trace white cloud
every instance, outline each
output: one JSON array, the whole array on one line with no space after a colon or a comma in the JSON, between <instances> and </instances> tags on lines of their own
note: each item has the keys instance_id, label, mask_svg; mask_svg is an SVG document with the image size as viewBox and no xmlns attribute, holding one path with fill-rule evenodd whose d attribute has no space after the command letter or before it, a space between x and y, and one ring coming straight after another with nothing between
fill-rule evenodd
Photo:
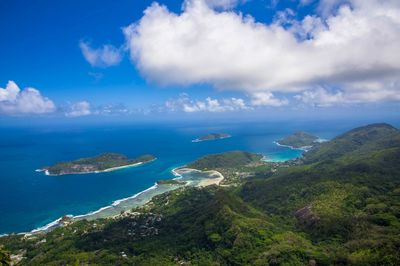
<instances>
[{"instance_id":1,"label":"white cloud","mask_svg":"<svg viewBox=\"0 0 400 266\"><path fill-rule=\"evenodd\" d=\"M218 12L212 9L202 0L190 0L181 14L172 13L164 6L154 4L147 8L140 21L124 29L131 57L142 74L148 79L166 85L170 84L187 85L199 83L209 83L218 88L242 90L251 94L260 92L273 93L314 93L315 88L322 86L340 87L343 94L354 102L387 100L391 98L378 96L399 94L399 86L386 87L387 84L399 84L400 76L400 2L396 0L350 0L351 7L341 1L323 1L328 9L336 8L335 15L319 16L308 16L302 21L289 21L293 18L286 18L293 26L288 28L281 25L282 21L269 24L257 23L250 17L232 12Z\"/></svg>"},{"instance_id":2,"label":"white cloud","mask_svg":"<svg viewBox=\"0 0 400 266\"><path fill-rule=\"evenodd\" d=\"M251 94L251 99L252 97L251 104L254 106L270 106L277 107L281 106L288 105L289 101L286 99L279 99L275 97L274 96L271 92L256 92Z\"/></svg>"},{"instance_id":3,"label":"white cloud","mask_svg":"<svg viewBox=\"0 0 400 266\"><path fill-rule=\"evenodd\" d=\"M318 89L306 91L304 92L300 95L296 95L295 98L296 98L307 104L322 107L331 106L339 103L343 103L347 102L341 91L339 91L331 93L326 90L327 89L322 88L318 88Z\"/></svg>"},{"instance_id":4,"label":"white cloud","mask_svg":"<svg viewBox=\"0 0 400 266\"><path fill-rule=\"evenodd\" d=\"M338 90L330 91L324 88L317 88L312 90L308 90L298 95L293 96L304 103L315 106L323 107L335 105L350 104L366 103L382 101L400 101L400 94L395 90L389 88L381 88L380 84L377 83L378 89L362 90L358 90L354 88L350 91ZM369 86L371 89L371 84L367 84L364 86Z\"/></svg>"},{"instance_id":5,"label":"white cloud","mask_svg":"<svg viewBox=\"0 0 400 266\"><path fill-rule=\"evenodd\" d=\"M82 41L80 41L79 45L81 50L84 57L89 63L92 67L106 67L118 65L122 59L122 50L111 45L104 45L100 48L95 49L91 47L89 43Z\"/></svg>"},{"instance_id":6,"label":"white cloud","mask_svg":"<svg viewBox=\"0 0 400 266\"><path fill-rule=\"evenodd\" d=\"M131 114L131 110L128 109L125 105L121 104L115 104L117 105L112 104L108 104L106 105L102 105L97 107L93 112L94 114L99 115L124 115Z\"/></svg>"},{"instance_id":7,"label":"white cloud","mask_svg":"<svg viewBox=\"0 0 400 266\"><path fill-rule=\"evenodd\" d=\"M0 101L8 101L10 102L15 101L20 91L19 87L17 85L14 81L8 81L8 82L5 89L1 88L0 89Z\"/></svg>"},{"instance_id":8,"label":"white cloud","mask_svg":"<svg viewBox=\"0 0 400 266\"><path fill-rule=\"evenodd\" d=\"M15 114L40 114L54 112L56 109L55 104L51 100L46 97L44 97L40 94L39 90L32 88L28 87L21 91L20 89L14 81L8 81L6 88L0 88L0 114L14 115Z\"/></svg>"},{"instance_id":9,"label":"white cloud","mask_svg":"<svg viewBox=\"0 0 400 266\"><path fill-rule=\"evenodd\" d=\"M212 113L221 112L234 111L245 110L249 110L252 108L245 104L244 100L240 98L226 98L221 100L215 99L208 97L204 100L193 100L186 94L182 94L176 99L172 99L168 100L165 104L167 110L172 111L182 111L187 113L200 112L214 112Z\"/></svg>"},{"instance_id":10,"label":"white cloud","mask_svg":"<svg viewBox=\"0 0 400 266\"><path fill-rule=\"evenodd\" d=\"M333 13L335 13L335 10L339 8L341 5L345 4L349 4L352 2L349 0L320 0L318 4L317 10L322 16L326 17Z\"/></svg>"},{"instance_id":11,"label":"white cloud","mask_svg":"<svg viewBox=\"0 0 400 266\"><path fill-rule=\"evenodd\" d=\"M69 117L77 117L90 115L92 113L90 103L86 101L82 101L70 105L68 109L65 113L66 116Z\"/></svg>"},{"instance_id":12,"label":"white cloud","mask_svg":"<svg viewBox=\"0 0 400 266\"><path fill-rule=\"evenodd\" d=\"M223 99L223 102L224 106L229 107L231 111L238 110L249 110L252 108L248 106L247 105L243 99L239 98L232 97L232 98Z\"/></svg>"},{"instance_id":13,"label":"white cloud","mask_svg":"<svg viewBox=\"0 0 400 266\"><path fill-rule=\"evenodd\" d=\"M244 0L240 1L241 0L204 0L209 7L212 8L217 8L228 9L232 8L236 6L241 2L244 2ZM191 4L191 1L186 1L187 4Z\"/></svg>"}]
</instances>

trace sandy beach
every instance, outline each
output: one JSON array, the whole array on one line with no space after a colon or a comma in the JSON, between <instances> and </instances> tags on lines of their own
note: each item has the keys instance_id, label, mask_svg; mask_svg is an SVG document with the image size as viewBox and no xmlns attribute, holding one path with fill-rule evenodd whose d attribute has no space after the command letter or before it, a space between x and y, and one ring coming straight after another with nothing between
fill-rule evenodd
<instances>
[{"instance_id":1,"label":"sandy beach","mask_svg":"<svg viewBox=\"0 0 400 266\"><path fill-rule=\"evenodd\" d=\"M108 172L122 169L127 168L138 166L142 164L143 164L143 162L139 162L137 163L126 165L115 167L109 168L99 171L95 171L95 173Z\"/></svg>"},{"instance_id":2,"label":"sandy beach","mask_svg":"<svg viewBox=\"0 0 400 266\"><path fill-rule=\"evenodd\" d=\"M223 181L224 177L220 172L214 170L206 171L206 172L211 173L212 176L215 176L215 178L213 178L205 179L199 182L198 187L204 187L212 185L218 185Z\"/></svg>"},{"instance_id":3,"label":"sandy beach","mask_svg":"<svg viewBox=\"0 0 400 266\"><path fill-rule=\"evenodd\" d=\"M180 178L182 174L186 174L192 172L199 172L203 173L208 174L209 178L205 178L199 181L199 183L195 186L200 187L205 187L211 185L218 185L223 181L224 177L221 173L215 170L202 171L196 169L188 168L182 167L184 168L176 168L172 170L172 173L179 178Z\"/></svg>"}]
</instances>

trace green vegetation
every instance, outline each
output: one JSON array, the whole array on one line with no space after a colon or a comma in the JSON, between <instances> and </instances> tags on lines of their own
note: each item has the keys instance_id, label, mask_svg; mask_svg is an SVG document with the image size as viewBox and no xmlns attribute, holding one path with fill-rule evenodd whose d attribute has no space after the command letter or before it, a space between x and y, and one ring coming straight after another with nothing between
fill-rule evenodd
<instances>
[{"instance_id":1,"label":"green vegetation","mask_svg":"<svg viewBox=\"0 0 400 266\"><path fill-rule=\"evenodd\" d=\"M0 244L15 255L24 254L23 265L241 265L400 265L400 131L388 125L379 124L355 129L310 151L303 159L295 164L280 166L259 162L259 155L237 152L206 156L193 163L192 168L221 169L243 173L252 173L233 186L197 188L182 188L157 196L148 204L118 218L76 222L48 233L25 237L16 235L0 238ZM266 170L276 166L276 171L265 174L260 169Z\"/></svg>"},{"instance_id":2,"label":"green vegetation","mask_svg":"<svg viewBox=\"0 0 400 266\"><path fill-rule=\"evenodd\" d=\"M225 152L227 153L215 154L207 155L187 165L186 167L201 170L208 170L220 168L226 168L239 167L247 165L254 162L259 162L264 156L247 152L238 151Z\"/></svg>"},{"instance_id":3,"label":"green vegetation","mask_svg":"<svg viewBox=\"0 0 400 266\"><path fill-rule=\"evenodd\" d=\"M374 124L361 128L354 129L344 134L337 137L331 141L322 143L318 149L312 150L305 154L305 162L310 163L320 161L325 161L338 158L345 155L350 159L359 159L359 156L370 155L371 152L374 152L388 148L397 148L400 144L399 130L388 124L380 123L382 124Z\"/></svg>"},{"instance_id":4,"label":"green vegetation","mask_svg":"<svg viewBox=\"0 0 400 266\"><path fill-rule=\"evenodd\" d=\"M194 140L193 141L193 142L197 142L213 140L222 139L232 137L228 134L224 133L212 133L200 137Z\"/></svg>"},{"instance_id":5,"label":"green vegetation","mask_svg":"<svg viewBox=\"0 0 400 266\"><path fill-rule=\"evenodd\" d=\"M398 130L388 125L379 124L360 128L351 131L337 138L306 154L303 165L290 168L269 179L255 179L248 182L243 186L240 195L248 202L274 217L280 219L292 228L296 228L307 235L312 242L319 246L323 246L331 252L327 254L334 264L340 263L362 265L398 265L400 261L400 228L399 217L400 198L398 194L400 185L400 134Z\"/></svg>"},{"instance_id":6,"label":"green vegetation","mask_svg":"<svg viewBox=\"0 0 400 266\"><path fill-rule=\"evenodd\" d=\"M9 254L5 251L4 251L2 247L0 245L0 266L6 266L10 265L10 261L11 262Z\"/></svg>"},{"instance_id":7,"label":"green vegetation","mask_svg":"<svg viewBox=\"0 0 400 266\"><path fill-rule=\"evenodd\" d=\"M183 185L187 183L184 181L182 181L174 179L167 179L165 180L159 180L158 179L157 184L162 185Z\"/></svg>"},{"instance_id":8,"label":"green vegetation","mask_svg":"<svg viewBox=\"0 0 400 266\"><path fill-rule=\"evenodd\" d=\"M129 159L124 155L113 153L104 153L97 156L88 158L82 158L77 160L66 162L62 162L50 167L43 168L48 171L52 175L74 174L79 173L88 173L100 171L103 171L107 169L135 164L138 163L143 163L151 161L155 159L155 157L151 155L143 155L134 159Z\"/></svg>"},{"instance_id":9,"label":"green vegetation","mask_svg":"<svg viewBox=\"0 0 400 266\"><path fill-rule=\"evenodd\" d=\"M283 145L290 146L294 148L298 148L307 147L315 145L317 140L319 139L318 137L302 131L298 131L278 141L277 140L278 144Z\"/></svg>"},{"instance_id":10,"label":"green vegetation","mask_svg":"<svg viewBox=\"0 0 400 266\"><path fill-rule=\"evenodd\" d=\"M260 175L270 175L275 164L271 163L262 162L263 155L240 151L232 151L224 153L207 155L187 165L187 167L204 171L211 170L216 170L224 176L223 184L237 185L249 176Z\"/></svg>"}]
</instances>

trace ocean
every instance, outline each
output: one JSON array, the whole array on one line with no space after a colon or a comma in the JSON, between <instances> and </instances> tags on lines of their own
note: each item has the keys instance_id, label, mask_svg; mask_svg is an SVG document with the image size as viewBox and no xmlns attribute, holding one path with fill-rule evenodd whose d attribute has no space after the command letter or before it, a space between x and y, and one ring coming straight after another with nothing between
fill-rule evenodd
<instances>
[{"instance_id":1,"label":"ocean","mask_svg":"<svg viewBox=\"0 0 400 266\"><path fill-rule=\"evenodd\" d=\"M43 226L67 214L80 215L94 211L111 204L117 200L129 197L154 185L157 180L174 178L171 169L181 166L207 154L236 150L243 150L262 154L275 161L282 161L300 157L303 151L277 146L273 142L296 130L304 130L324 138L329 139L357 125L328 122L313 123L309 122L283 122L266 122L211 124L186 123L162 124L111 125L27 126L2 126L0 133L0 234L16 232L26 232ZM34 170L59 162L93 156L103 152L113 152L122 153L130 157L134 157L144 154L152 154L158 157L156 161L144 165L106 173L79 175L47 176ZM221 132L232 134L232 138L194 143L190 141L206 133Z\"/></svg>"}]
</instances>

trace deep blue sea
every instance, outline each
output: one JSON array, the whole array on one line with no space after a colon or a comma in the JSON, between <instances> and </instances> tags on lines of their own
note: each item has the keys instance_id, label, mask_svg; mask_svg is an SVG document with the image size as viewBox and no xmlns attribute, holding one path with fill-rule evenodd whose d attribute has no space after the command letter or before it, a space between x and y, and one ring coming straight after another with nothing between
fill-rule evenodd
<instances>
[{"instance_id":1,"label":"deep blue sea","mask_svg":"<svg viewBox=\"0 0 400 266\"><path fill-rule=\"evenodd\" d=\"M42 226L66 214L78 215L90 212L111 204L113 201L133 195L151 186L159 179L173 178L171 169L189 162L203 155L233 150L243 150L260 153L276 160L284 160L301 156L301 151L276 146L273 141L300 129L316 134L322 138L331 138L355 126L363 124L334 122L286 122L268 122L213 124L179 123L167 125L161 124L112 125L38 126L1 126L0 137L0 233L25 232ZM34 170L63 161L93 156L103 152L117 152L132 157L144 154L154 154L158 159L154 162L141 166L107 173L80 175L47 176ZM207 142L191 143L192 139L211 132L223 132L231 134L232 138Z\"/></svg>"}]
</instances>

